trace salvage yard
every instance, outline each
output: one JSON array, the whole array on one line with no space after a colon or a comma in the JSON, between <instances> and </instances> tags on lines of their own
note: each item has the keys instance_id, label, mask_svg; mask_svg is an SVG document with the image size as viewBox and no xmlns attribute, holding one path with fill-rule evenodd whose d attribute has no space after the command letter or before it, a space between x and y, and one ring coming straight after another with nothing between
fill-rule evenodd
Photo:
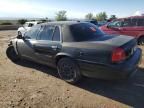
<instances>
[{"instance_id":1,"label":"salvage yard","mask_svg":"<svg viewBox=\"0 0 144 108\"><path fill-rule=\"evenodd\" d=\"M129 107L144 108L144 58L142 61L143 63L139 67L139 69L135 76L132 77L127 80L119 81L107 81L95 79L87 78L83 78L79 84L75 85L71 85L65 82L58 77L56 70L46 66L27 61L21 61L15 64L9 60L6 56L5 52L10 38L16 35L16 30L11 30L7 31L0 31L0 108L20 108L18 107L27 108L125 108ZM143 49L144 53L144 47L140 47Z\"/></svg>"}]
</instances>

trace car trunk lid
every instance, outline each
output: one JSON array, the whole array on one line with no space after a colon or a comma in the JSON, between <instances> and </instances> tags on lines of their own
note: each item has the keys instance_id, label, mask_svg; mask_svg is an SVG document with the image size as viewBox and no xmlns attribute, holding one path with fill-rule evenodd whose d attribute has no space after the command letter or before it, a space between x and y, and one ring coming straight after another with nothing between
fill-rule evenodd
<instances>
[{"instance_id":1,"label":"car trunk lid","mask_svg":"<svg viewBox=\"0 0 144 108\"><path fill-rule=\"evenodd\" d=\"M112 46L113 47L112 50L116 49L117 48L122 48L124 50L126 58L125 59L125 60L131 57L134 53L136 49L137 42L135 38L130 36L120 35L118 36L108 36L110 37L106 36L102 37L97 40L98 44L100 41L101 45L102 43L108 45L108 46Z\"/></svg>"}]
</instances>

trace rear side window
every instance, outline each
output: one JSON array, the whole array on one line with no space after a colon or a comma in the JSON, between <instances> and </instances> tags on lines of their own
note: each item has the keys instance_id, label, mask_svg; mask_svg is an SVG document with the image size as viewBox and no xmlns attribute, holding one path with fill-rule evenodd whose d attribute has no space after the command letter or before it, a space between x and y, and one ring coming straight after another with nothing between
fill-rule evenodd
<instances>
[{"instance_id":1,"label":"rear side window","mask_svg":"<svg viewBox=\"0 0 144 108\"><path fill-rule=\"evenodd\" d=\"M53 41L60 41L60 32L59 27L56 27L55 30L53 37Z\"/></svg>"},{"instance_id":2,"label":"rear side window","mask_svg":"<svg viewBox=\"0 0 144 108\"><path fill-rule=\"evenodd\" d=\"M132 26L131 19L124 19L123 23L123 27L127 27Z\"/></svg>"},{"instance_id":3,"label":"rear side window","mask_svg":"<svg viewBox=\"0 0 144 108\"><path fill-rule=\"evenodd\" d=\"M137 22L137 26L144 26L144 19L140 18L142 19L138 19Z\"/></svg>"},{"instance_id":4,"label":"rear side window","mask_svg":"<svg viewBox=\"0 0 144 108\"><path fill-rule=\"evenodd\" d=\"M37 39L40 40L52 40L52 38L55 28L55 26L44 26L44 28L43 26L39 32L38 37Z\"/></svg>"},{"instance_id":5,"label":"rear side window","mask_svg":"<svg viewBox=\"0 0 144 108\"><path fill-rule=\"evenodd\" d=\"M132 18L131 21L131 26L137 26L137 18Z\"/></svg>"},{"instance_id":6,"label":"rear side window","mask_svg":"<svg viewBox=\"0 0 144 108\"><path fill-rule=\"evenodd\" d=\"M103 35L104 33L100 30L93 24L89 23L82 23L80 24L75 24L70 26L70 30L72 34L74 41L78 42L83 41L87 41L91 40L92 41L99 37Z\"/></svg>"}]
</instances>

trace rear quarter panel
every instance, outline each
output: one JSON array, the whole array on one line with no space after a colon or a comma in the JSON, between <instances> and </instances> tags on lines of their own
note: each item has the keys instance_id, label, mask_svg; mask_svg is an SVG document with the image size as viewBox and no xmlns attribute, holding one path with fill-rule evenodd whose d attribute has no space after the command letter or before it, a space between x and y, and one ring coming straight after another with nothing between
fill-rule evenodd
<instances>
[{"instance_id":1,"label":"rear quarter panel","mask_svg":"<svg viewBox=\"0 0 144 108\"><path fill-rule=\"evenodd\" d=\"M70 54L71 54L74 59L79 60L85 60L93 62L102 63L109 63L111 58L110 59L111 55L111 51L113 48L113 47L106 45L102 45L93 43L92 45L90 42L90 44L86 42L81 43L79 42L74 42L72 43L64 43L63 46L63 52Z\"/></svg>"}]
</instances>

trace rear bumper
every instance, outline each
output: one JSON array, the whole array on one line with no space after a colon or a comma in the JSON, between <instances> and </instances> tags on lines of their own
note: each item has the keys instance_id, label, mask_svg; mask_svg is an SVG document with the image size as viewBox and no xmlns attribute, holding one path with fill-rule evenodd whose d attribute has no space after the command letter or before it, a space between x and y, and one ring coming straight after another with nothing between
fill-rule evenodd
<instances>
[{"instance_id":1,"label":"rear bumper","mask_svg":"<svg viewBox=\"0 0 144 108\"><path fill-rule=\"evenodd\" d=\"M78 60L78 63L80 67L81 71L81 73L85 76L97 78L104 79L119 79L128 78L126 77L130 76L136 72L138 68L137 68L139 63L140 63L142 55L142 50L139 48L137 48L137 49L132 57L126 61L122 63L118 64L108 64L110 65L105 64L101 64L89 61L82 60Z\"/></svg>"}]
</instances>

